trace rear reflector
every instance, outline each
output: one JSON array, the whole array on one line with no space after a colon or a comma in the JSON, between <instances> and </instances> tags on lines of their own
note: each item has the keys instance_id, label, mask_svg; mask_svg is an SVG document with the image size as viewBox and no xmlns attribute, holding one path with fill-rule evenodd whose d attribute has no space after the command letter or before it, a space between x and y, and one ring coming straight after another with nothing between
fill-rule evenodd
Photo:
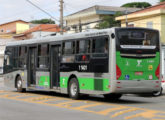
<instances>
[{"instance_id":1,"label":"rear reflector","mask_svg":"<svg viewBox=\"0 0 165 120\"><path fill-rule=\"evenodd\" d=\"M159 64L155 72L156 77L159 79L160 77L160 64Z\"/></svg>"},{"instance_id":2,"label":"rear reflector","mask_svg":"<svg viewBox=\"0 0 165 120\"><path fill-rule=\"evenodd\" d=\"M121 75L121 71L119 67L118 66L117 64L116 67L116 79L118 80L119 79Z\"/></svg>"}]
</instances>

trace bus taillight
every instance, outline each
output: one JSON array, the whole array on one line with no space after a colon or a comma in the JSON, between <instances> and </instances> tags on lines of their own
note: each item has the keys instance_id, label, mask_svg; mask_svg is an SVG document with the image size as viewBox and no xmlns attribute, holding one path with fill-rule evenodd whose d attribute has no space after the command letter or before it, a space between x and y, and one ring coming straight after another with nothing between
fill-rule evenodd
<instances>
[{"instance_id":1,"label":"bus taillight","mask_svg":"<svg viewBox=\"0 0 165 120\"><path fill-rule=\"evenodd\" d=\"M160 64L159 64L155 72L156 77L159 79L160 77Z\"/></svg>"},{"instance_id":2,"label":"bus taillight","mask_svg":"<svg viewBox=\"0 0 165 120\"><path fill-rule=\"evenodd\" d=\"M121 71L119 67L118 66L117 64L116 67L116 75L117 81L119 79L121 75Z\"/></svg>"}]
</instances>

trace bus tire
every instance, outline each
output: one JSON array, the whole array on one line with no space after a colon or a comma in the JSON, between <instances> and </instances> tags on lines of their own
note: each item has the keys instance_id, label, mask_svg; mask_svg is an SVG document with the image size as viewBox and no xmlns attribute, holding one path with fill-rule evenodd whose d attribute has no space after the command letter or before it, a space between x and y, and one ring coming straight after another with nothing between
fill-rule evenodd
<instances>
[{"instance_id":1,"label":"bus tire","mask_svg":"<svg viewBox=\"0 0 165 120\"><path fill-rule=\"evenodd\" d=\"M105 94L104 97L105 99L112 100L117 100L121 98L122 96L122 94L116 94L113 93L109 94Z\"/></svg>"},{"instance_id":2,"label":"bus tire","mask_svg":"<svg viewBox=\"0 0 165 120\"><path fill-rule=\"evenodd\" d=\"M22 88L22 80L20 76L18 76L16 82L17 93L18 92L25 92L27 90L24 88Z\"/></svg>"},{"instance_id":3,"label":"bus tire","mask_svg":"<svg viewBox=\"0 0 165 120\"><path fill-rule=\"evenodd\" d=\"M69 90L68 88L69 97L76 100L77 99L78 99L80 95L79 94L79 86L78 82L76 78L71 78L70 82L69 83Z\"/></svg>"},{"instance_id":4,"label":"bus tire","mask_svg":"<svg viewBox=\"0 0 165 120\"><path fill-rule=\"evenodd\" d=\"M161 90L157 92L153 92L153 94L151 94L155 97L161 96L162 94L163 88L161 88Z\"/></svg>"}]
</instances>

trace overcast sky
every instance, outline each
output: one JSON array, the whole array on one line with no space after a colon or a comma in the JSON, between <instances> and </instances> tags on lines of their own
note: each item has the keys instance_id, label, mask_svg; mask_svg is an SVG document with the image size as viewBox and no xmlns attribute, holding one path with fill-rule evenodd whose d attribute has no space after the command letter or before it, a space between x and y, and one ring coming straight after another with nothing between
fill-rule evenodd
<instances>
[{"instance_id":1,"label":"overcast sky","mask_svg":"<svg viewBox=\"0 0 165 120\"><path fill-rule=\"evenodd\" d=\"M50 17L30 4L25 0L1 0L0 9L0 24L11 21L15 20L20 19L27 21L44 18L50 18ZM120 6L126 3L131 2L148 2L154 5L158 3L158 0L64 0L64 15L67 15L78 11L95 5L99 5L114 6ZM60 16L59 9L59 0L29 0L32 2L48 12L49 13L56 18L59 19L59 14Z\"/></svg>"}]
</instances>

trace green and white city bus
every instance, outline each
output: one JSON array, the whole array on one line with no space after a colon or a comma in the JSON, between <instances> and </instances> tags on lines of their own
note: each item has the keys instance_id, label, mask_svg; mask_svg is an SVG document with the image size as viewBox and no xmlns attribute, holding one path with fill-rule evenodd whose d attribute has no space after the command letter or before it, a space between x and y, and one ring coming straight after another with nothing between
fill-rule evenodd
<instances>
[{"instance_id":1,"label":"green and white city bus","mask_svg":"<svg viewBox=\"0 0 165 120\"><path fill-rule=\"evenodd\" d=\"M82 94L98 94L103 95L108 98L120 98L124 94L130 93L135 94L159 92L161 88L161 73L160 68L161 64L160 60L160 44L159 33L157 30L142 28L113 28L109 29L88 32L58 36L54 36L46 38L41 38L8 43L5 50L4 69L4 80L6 86L16 88L20 92L27 90L37 90L52 91L67 94L73 99L77 99Z\"/></svg>"}]
</instances>

